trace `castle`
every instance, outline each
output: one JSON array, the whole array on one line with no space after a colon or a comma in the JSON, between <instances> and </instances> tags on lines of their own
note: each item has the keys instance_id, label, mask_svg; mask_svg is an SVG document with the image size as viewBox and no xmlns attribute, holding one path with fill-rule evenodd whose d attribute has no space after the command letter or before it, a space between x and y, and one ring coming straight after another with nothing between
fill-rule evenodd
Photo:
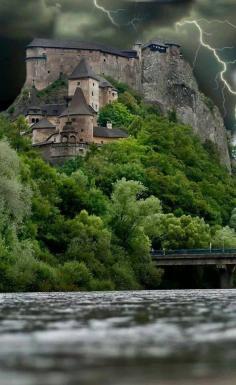
<instances>
[{"instance_id":1,"label":"castle","mask_svg":"<svg viewBox=\"0 0 236 385\"><path fill-rule=\"evenodd\" d=\"M101 107L116 100L118 96L117 92L114 88L105 78L110 77L118 81L126 83L141 94L146 102L157 104L164 114L173 109L179 121L192 126L194 132L199 135L203 142L209 140L216 144L219 150L222 163L230 168L230 161L225 127L222 117L217 107L210 105L206 97L200 92L191 67L184 58L181 52L181 48L178 44L156 40L151 41L145 44L137 43L131 50L121 50L112 48L99 44L74 41L64 41L41 39L34 39L26 48L26 88L31 88L31 97L26 116L32 128L32 135L33 145L39 147L49 161L71 157L86 151L87 144L92 143L101 144L128 136L123 130L112 128L108 121L107 127L99 127L97 123L97 116ZM35 96L35 89L42 90L65 75L68 79L68 89L67 102L60 104L39 106Z\"/></svg>"},{"instance_id":2,"label":"castle","mask_svg":"<svg viewBox=\"0 0 236 385\"><path fill-rule=\"evenodd\" d=\"M57 163L78 155L85 155L88 149L88 145L93 143L99 145L127 137L127 133L118 128L113 128L111 123L107 121L107 127L99 127L97 123L97 118L100 108L118 99L118 92L106 79L96 75L88 63L85 57L83 57L68 78L68 97L64 104L47 104L41 105L37 97L37 89L33 86L30 93L30 102L25 112L26 119L30 126L33 146L40 149L45 159L53 163Z\"/></svg>"},{"instance_id":3,"label":"castle","mask_svg":"<svg viewBox=\"0 0 236 385\"><path fill-rule=\"evenodd\" d=\"M138 43L130 50L122 50L116 49L99 44L74 41L66 41L42 39L35 39L27 46L26 53L26 86L31 86L33 81L38 90L42 90L57 79L63 74L69 76L74 70L81 58L85 57L90 64L96 74L104 76L109 76L121 82L127 83L133 88L141 91L142 85L142 65L146 55L149 51L181 57L180 46L174 43L164 43L157 41L151 41L145 45Z\"/></svg>"}]
</instances>

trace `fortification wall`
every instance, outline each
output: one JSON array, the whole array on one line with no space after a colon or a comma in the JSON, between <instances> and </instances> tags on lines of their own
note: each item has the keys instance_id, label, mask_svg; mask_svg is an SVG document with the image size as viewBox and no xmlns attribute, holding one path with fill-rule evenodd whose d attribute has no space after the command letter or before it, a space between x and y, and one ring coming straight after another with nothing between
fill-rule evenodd
<instances>
[{"instance_id":1,"label":"fortification wall","mask_svg":"<svg viewBox=\"0 0 236 385\"><path fill-rule=\"evenodd\" d=\"M139 60L135 58L130 58L114 55L116 54L104 53L99 51L53 48L39 48L28 48L26 52L26 66L27 70L26 85L30 86L34 83L37 89L41 90L45 88L50 84L59 78L60 74L70 75L82 57L86 57L86 58L92 67L95 73L102 75L111 76L119 81L124 82L136 89L140 89L141 85L141 64Z\"/></svg>"}]
</instances>

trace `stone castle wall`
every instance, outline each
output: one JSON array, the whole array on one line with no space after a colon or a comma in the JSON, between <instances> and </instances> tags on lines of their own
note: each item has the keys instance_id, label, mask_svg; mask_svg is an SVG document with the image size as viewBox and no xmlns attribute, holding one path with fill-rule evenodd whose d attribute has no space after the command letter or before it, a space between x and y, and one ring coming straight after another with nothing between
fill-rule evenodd
<instances>
[{"instance_id":1,"label":"stone castle wall","mask_svg":"<svg viewBox=\"0 0 236 385\"><path fill-rule=\"evenodd\" d=\"M28 48L26 54L26 65L27 71L26 86L32 86L33 82L34 82L37 89L42 90L59 78L60 74L64 74L68 76L71 74L82 57L86 57L96 74L110 76L120 81L124 82L136 89L140 89L141 85L141 65L139 60L135 58L130 58L114 55L116 54L105 53L98 51L72 49L46 48L39 48Z\"/></svg>"},{"instance_id":2,"label":"stone castle wall","mask_svg":"<svg viewBox=\"0 0 236 385\"><path fill-rule=\"evenodd\" d=\"M91 116L84 116L80 115L82 116L76 116L71 118L71 131L75 132L76 138L77 143L81 142L84 143L89 142L93 142L93 134L94 118ZM66 137L68 136L67 131L63 131L64 126L68 124L68 117L66 116L60 118L60 125L59 130L61 134L61 135Z\"/></svg>"}]
</instances>

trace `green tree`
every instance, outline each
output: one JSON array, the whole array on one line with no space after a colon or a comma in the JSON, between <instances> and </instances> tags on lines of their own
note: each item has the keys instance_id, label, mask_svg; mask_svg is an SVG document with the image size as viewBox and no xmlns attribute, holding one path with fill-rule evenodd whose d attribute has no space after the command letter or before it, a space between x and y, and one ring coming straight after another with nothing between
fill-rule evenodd
<instances>
[{"instance_id":1,"label":"green tree","mask_svg":"<svg viewBox=\"0 0 236 385\"><path fill-rule=\"evenodd\" d=\"M212 245L213 247L222 249L225 248L236 248L236 233L234 229L227 226L226 227L220 228L216 231L213 237L212 241Z\"/></svg>"},{"instance_id":2,"label":"green tree","mask_svg":"<svg viewBox=\"0 0 236 385\"><path fill-rule=\"evenodd\" d=\"M230 224L229 222L231 229L232 227L235 231L236 229L236 209L235 207L232 211L230 220Z\"/></svg>"},{"instance_id":3,"label":"green tree","mask_svg":"<svg viewBox=\"0 0 236 385\"><path fill-rule=\"evenodd\" d=\"M123 128L128 128L128 127L131 123L133 121L134 117L129 111L127 107L121 103L117 102L113 102L112 104L109 104L104 107L100 110L98 121L101 126L106 126L107 122L111 122L112 123L114 127Z\"/></svg>"},{"instance_id":4,"label":"green tree","mask_svg":"<svg viewBox=\"0 0 236 385\"><path fill-rule=\"evenodd\" d=\"M211 239L210 226L204 222L204 220L198 217L194 218L190 216L185 215L180 217L176 217L172 214L168 214L166 215L162 215L160 222L161 229L161 233L160 238L156 240L162 242L158 244L164 249L187 249L204 248L208 248L210 244Z\"/></svg>"}]
</instances>

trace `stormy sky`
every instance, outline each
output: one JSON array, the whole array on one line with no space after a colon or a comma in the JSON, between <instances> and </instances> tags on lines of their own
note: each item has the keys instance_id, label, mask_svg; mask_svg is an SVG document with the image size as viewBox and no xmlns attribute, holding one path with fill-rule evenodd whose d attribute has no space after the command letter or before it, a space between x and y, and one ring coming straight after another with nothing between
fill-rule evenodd
<instances>
[{"instance_id":1,"label":"stormy sky","mask_svg":"<svg viewBox=\"0 0 236 385\"><path fill-rule=\"evenodd\" d=\"M236 26L236 0L230 0L0 0L0 109L6 108L16 96L24 82L25 76L24 47L33 37L50 37L96 41L127 48L131 46L136 40L145 41L154 38L173 40L179 42L183 47L184 54L190 62L194 61L195 53L199 46L199 35L193 25L176 29L176 22L186 19L201 19L201 26L206 33L204 36L209 44L215 48L227 48L217 51L222 59L226 61L234 61L236 57ZM201 49L196 62L195 71L200 87L207 95L211 96L224 112L221 84L217 85L215 80L220 67L210 52L205 49ZM236 103L236 97L225 91L226 100L225 105L226 122L229 128L234 127L234 107ZM232 87L236 90L236 65L230 63L226 77ZM229 22L224 24L218 23L216 19Z\"/></svg>"}]
</instances>

